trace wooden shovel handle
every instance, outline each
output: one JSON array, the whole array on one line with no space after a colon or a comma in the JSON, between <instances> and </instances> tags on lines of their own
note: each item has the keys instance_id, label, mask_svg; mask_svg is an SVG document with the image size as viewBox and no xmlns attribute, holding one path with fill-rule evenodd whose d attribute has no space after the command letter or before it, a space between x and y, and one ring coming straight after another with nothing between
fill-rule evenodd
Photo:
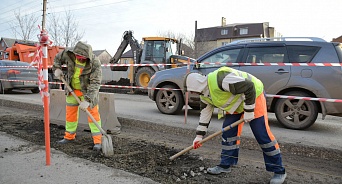
<instances>
[{"instance_id":1,"label":"wooden shovel handle","mask_svg":"<svg viewBox=\"0 0 342 184\"><path fill-rule=\"evenodd\" d=\"M100 126L95 119L87 109L85 110L87 111L85 111L90 118L96 126L101 132L103 135L107 135L106 133ZM81 102L80 100L74 92L73 90L68 84L65 80L64 77L61 77L62 82L63 82L68 89L75 98L77 101L79 105Z\"/></svg>"},{"instance_id":2,"label":"wooden shovel handle","mask_svg":"<svg viewBox=\"0 0 342 184\"><path fill-rule=\"evenodd\" d=\"M243 119L241 119L237 121L231 124L231 125L224 128L220 131L218 131L212 134L200 141L199 140L199 144L200 144L204 143L213 138L221 134L226 131L227 131L243 122ZM193 146L192 145L184 149L178 153L169 158L171 160L173 160L178 157L193 149Z\"/></svg>"}]
</instances>

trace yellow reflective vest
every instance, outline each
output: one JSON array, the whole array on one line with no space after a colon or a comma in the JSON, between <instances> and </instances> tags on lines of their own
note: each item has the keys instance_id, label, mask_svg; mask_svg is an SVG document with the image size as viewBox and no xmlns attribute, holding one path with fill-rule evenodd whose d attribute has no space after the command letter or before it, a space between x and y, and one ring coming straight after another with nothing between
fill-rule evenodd
<instances>
[{"instance_id":1,"label":"yellow reflective vest","mask_svg":"<svg viewBox=\"0 0 342 184\"><path fill-rule=\"evenodd\" d=\"M222 67L208 74L208 85L210 93L210 97L206 97L202 95L200 96L201 100L203 100L214 106L231 114L235 113L233 112L241 113L244 111L243 104L244 96L241 96L244 94L237 94L235 95L228 91L227 91L220 89L219 84L220 82L222 85L222 82L225 76L220 76L220 81L218 78L218 72L223 71L227 74L233 73L237 76L239 76L249 80L253 82L254 84L255 94L256 94L255 98L261 94L263 93L263 84L260 80L248 73L241 71L228 67Z\"/></svg>"}]
</instances>

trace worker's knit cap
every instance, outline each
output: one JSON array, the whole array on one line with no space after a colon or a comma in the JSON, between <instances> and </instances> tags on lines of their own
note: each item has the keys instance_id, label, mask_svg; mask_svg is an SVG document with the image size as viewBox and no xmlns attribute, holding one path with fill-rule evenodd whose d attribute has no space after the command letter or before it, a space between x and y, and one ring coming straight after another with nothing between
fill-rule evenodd
<instances>
[{"instance_id":1,"label":"worker's knit cap","mask_svg":"<svg viewBox=\"0 0 342 184\"><path fill-rule=\"evenodd\" d=\"M202 92L203 92L207 85L207 77L198 73L189 73L191 74L187 75L186 81L186 85L187 91Z\"/></svg>"}]
</instances>

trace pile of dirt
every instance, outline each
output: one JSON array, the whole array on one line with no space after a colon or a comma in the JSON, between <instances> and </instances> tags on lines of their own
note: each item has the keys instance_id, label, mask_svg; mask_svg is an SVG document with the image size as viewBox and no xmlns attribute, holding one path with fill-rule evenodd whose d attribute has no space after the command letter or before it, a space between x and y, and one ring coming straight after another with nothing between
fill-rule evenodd
<instances>
[{"instance_id":1,"label":"pile of dirt","mask_svg":"<svg viewBox=\"0 0 342 184\"><path fill-rule=\"evenodd\" d=\"M255 155L262 156L261 150L242 150L247 154L242 156L248 158L239 162L240 164L236 166L232 169L232 173L226 173L218 176L207 174L206 169L219 162L219 153L213 151L214 149L219 151L219 144L211 145L202 149L201 156L191 153L187 153L172 161L169 160L169 157L179 152L181 147L185 147L190 146L180 140L186 139L178 136L179 141L174 144L179 146L174 147L159 141L163 139L168 143L176 140L163 132L159 134L145 130L140 130L123 126L120 134L112 136L114 148L114 155L110 157L106 157L100 152L96 152L92 150L93 143L90 132L84 131L78 129L76 141L70 144L64 145L59 145L55 142L63 138L65 127L60 125L50 124L50 133L51 147L61 151L71 156L83 158L95 162L104 164L111 167L131 172L151 179L161 183L263 183L268 183L272 173L266 172L263 162L250 162L255 159ZM288 159L288 176L287 183L296 183L300 182L317 183L339 183L342 179L334 175L317 174L317 172L329 172L338 173L341 169L340 161L330 161L293 155L285 155ZM0 130L29 141L39 145L44 145L44 124L42 116L38 114L23 113L19 114L14 110L12 112L7 109L8 113L0 114ZM295 164L302 165L306 165L313 168L316 172L301 171L296 168Z\"/></svg>"}]
</instances>

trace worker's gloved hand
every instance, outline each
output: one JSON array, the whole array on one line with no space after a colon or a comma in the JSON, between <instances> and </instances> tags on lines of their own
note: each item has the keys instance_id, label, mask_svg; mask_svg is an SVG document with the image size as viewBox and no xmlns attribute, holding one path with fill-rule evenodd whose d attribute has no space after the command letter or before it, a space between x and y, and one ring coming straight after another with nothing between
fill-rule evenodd
<instances>
[{"instance_id":1,"label":"worker's gloved hand","mask_svg":"<svg viewBox=\"0 0 342 184\"><path fill-rule=\"evenodd\" d=\"M90 105L89 102L85 101L83 101L79 104L79 108L84 111L86 111L86 110L89 106Z\"/></svg>"},{"instance_id":2,"label":"worker's gloved hand","mask_svg":"<svg viewBox=\"0 0 342 184\"><path fill-rule=\"evenodd\" d=\"M249 122L254 119L254 112L244 112L244 122L248 123Z\"/></svg>"},{"instance_id":3,"label":"worker's gloved hand","mask_svg":"<svg viewBox=\"0 0 342 184\"><path fill-rule=\"evenodd\" d=\"M193 142L193 148L196 149L202 146L203 145L198 142L202 141L203 137L202 135L197 135Z\"/></svg>"},{"instance_id":4,"label":"worker's gloved hand","mask_svg":"<svg viewBox=\"0 0 342 184\"><path fill-rule=\"evenodd\" d=\"M58 79L62 79L61 78L63 75L63 73L61 69L56 69L54 73L55 77L57 77Z\"/></svg>"}]
</instances>

